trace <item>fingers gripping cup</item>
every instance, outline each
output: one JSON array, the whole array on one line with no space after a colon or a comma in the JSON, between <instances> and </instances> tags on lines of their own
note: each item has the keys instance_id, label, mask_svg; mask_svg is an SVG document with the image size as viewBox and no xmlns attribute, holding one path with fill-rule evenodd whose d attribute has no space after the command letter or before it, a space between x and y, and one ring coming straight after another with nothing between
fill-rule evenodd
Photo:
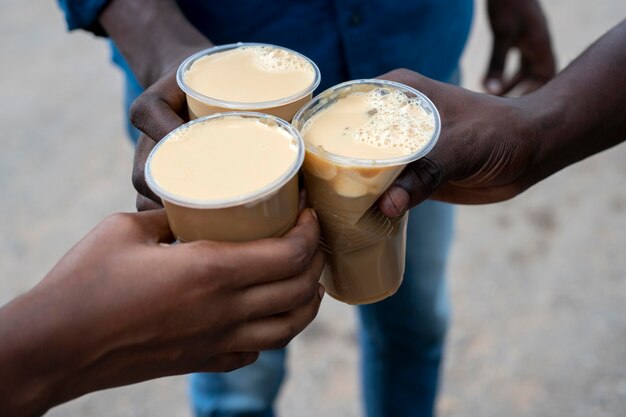
<instances>
[{"instance_id":1,"label":"fingers gripping cup","mask_svg":"<svg viewBox=\"0 0 626 417\"><path fill-rule=\"evenodd\" d=\"M322 245L327 254L327 264L322 279L327 292L336 299L352 304L364 304L379 301L395 293L400 285L404 274L407 215L391 220L378 211L375 203L408 163L415 161L430 151L438 139L440 127L439 114L430 100L420 92L402 84L380 80L357 80L340 84L323 92L302 108L294 117L293 124L302 134L305 142L306 154L303 168L309 204L316 210L322 231Z\"/></svg>"},{"instance_id":2,"label":"fingers gripping cup","mask_svg":"<svg viewBox=\"0 0 626 417\"><path fill-rule=\"evenodd\" d=\"M145 171L146 183L162 199L172 231L180 241L190 241L202 239L224 241L245 241L280 236L287 232L296 222L299 196L297 174L304 159L304 146L301 136L291 125L276 117L259 113L231 112L196 119L176 129L159 142L148 157Z\"/></svg>"},{"instance_id":3,"label":"fingers gripping cup","mask_svg":"<svg viewBox=\"0 0 626 417\"><path fill-rule=\"evenodd\" d=\"M177 73L177 83L186 94L190 119L221 112L237 110L244 111L256 111L273 115L290 121L299 108L311 99L312 93L320 82L320 72L314 62L297 52L278 46L255 43L238 43L215 47L200 52L188 58L179 67Z\"/></svg>"}]
</instances>

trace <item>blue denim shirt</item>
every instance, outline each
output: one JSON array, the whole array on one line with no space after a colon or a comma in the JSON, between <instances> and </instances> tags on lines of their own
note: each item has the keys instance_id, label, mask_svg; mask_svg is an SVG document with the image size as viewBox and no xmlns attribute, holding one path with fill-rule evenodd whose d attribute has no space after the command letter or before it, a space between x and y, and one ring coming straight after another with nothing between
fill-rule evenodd
<instances>
[{"instance_id":1,"label":"blue denim shirt","mask_svg":"<svg viewBox=\"0 0 626 417\"><path fill-rule=\"evenodd\" d=\"M322 75L321 90L348 79L371 78L398 67L410 68L432 78L447 81L453 78L470 29L473 9L472 0L241 0L225 2L221 0L178 0L179 5L189 20L216 45L243 41L271 43L297 50L315 61L320 68ZM58 0L65 14L69 29L80 28L103 34L97 22L98 14L108 0ZM113 60L123 68L129 78L134 79L122 56L114 47Z\"/></svg>"}]
</instances>

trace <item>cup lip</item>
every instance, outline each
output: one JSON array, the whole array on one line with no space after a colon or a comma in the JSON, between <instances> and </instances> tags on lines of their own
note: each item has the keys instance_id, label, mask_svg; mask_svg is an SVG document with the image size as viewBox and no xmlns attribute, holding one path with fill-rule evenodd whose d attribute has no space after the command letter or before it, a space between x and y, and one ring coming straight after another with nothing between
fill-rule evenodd
<instances>
[{"instance_id":1,"label":"cup lip","mask_svg":"<svg viewBox=\"0 0 626 417\"><path fill-rule=\"evenodd\" d=\"M213 209L234 207L261 201L273 194L292 179L298 172L304 160L304 142L300 133L289 123L275 116L257 112L229 112L217 113L196 119L182 125L166 135L151 151L145 163L144 175L148 187L163 200L179 206L198 209ZM204 200L185 197L167 190L154 179L151 168L151 162L159 148L176 134L192 125L209 121L215 119L224 119L230 117L240 117L270 120L274 121L294 138L297 144L297 154L291 166L279 177L258 190L225 199L212 199Z\"/></svg>"},{"instance_id":2,"label":"cup lip","mask_svg":"<svg viewBox=\"0 0 626 417\"><path fill-rule=\"evenodd\" d=\"M306 104L297 112L292 121L292 125L299 131L304 123L303 119L305 114L323 100L331 97L335 91L357 84L369 84L377 86L388 87L394 88L413 95L419 98L427 110L431 110L434 120L435 127L430 140L424 147L411 154L392 158L374 159L348 157L336 154L317 147L304 140L306 151L319 157L339 165L346 166L369 167L385 167L403 165L413 162L424 156L433 149L439 138L441 129L441 121L439 113L433 102L423 93L411 87L404 84L392 81L376 79L358 79L341 83L330 88L319 94Z\"/></svg>"},{"instance_id":3,"label":"cup lip","mask_svg":"<svg viewBox=\"0 0 626 417\"><path fill-rule=\"evenodd\" d=\"M227 109L240 110L258 110L278 107L295 102L305 97L313 92L319 86L321 79L321 73L314 61L299 52L280 46L271 44L250 42L238 42L236 43L226 44L212 47L198 52L192 55L183 61L178 68L176 75L176 81L181 90L190 96L203 103ZM184 75L186 72L196 60L204 56L228 50L248 46L260 46L281 49L298 56L306 60L313 67L315 75L314 79L310 86L299 92L290 96L275 100L259 102L238 102L223 100L207 96L196 91L187 84L184 79Z\"/></svg>"}]
</instances>

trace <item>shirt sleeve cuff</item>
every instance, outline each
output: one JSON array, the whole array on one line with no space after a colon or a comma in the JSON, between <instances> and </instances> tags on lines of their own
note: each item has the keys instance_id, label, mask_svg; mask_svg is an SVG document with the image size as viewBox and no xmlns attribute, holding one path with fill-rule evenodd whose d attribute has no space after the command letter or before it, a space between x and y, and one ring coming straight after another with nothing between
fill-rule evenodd
<instances>
[{"instance_id":1,"label":"shirt sleeve cuff","mask_svg":"<svg viewBox=\"0 0 626 417\"><path fill-rule=\"evenodd\" d=\"M63 10L68 30L83 29L91 32L99 36L106 36L105 32L97 20L100 13L110 0L58 0L59 6Z\"/></svg>"}]
</instances>

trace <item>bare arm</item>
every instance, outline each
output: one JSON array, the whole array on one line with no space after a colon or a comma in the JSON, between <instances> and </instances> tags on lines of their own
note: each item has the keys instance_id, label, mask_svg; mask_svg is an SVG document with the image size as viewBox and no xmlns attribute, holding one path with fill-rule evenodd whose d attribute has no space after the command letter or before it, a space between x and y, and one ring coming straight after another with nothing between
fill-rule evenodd
<instances>
[{"instance_id":1,"label":"bare arm","mask_svg":"<svg viewBox=\"0 0 626 417\"><path fill-rule=\"evenodd\" d=\"M569 165L616 145L626 139L626 19L596 42L574 61L550 83L533 97L527 105L535 107L539 114L536 118L542 123L537 127L548 134L539 138L540 143L535 172L530 180L533 184Z\"/></svg>"},{"instance_id":2,"label":"bare arm","mask_svg":"<svg viewBox=\"0 0 626 417\"><path fill-rule=\"evenodd\" d=\"M166 73L171 71L186 57L197 50L211 46L210 41L199 32L185 17L174 0L113 0L105 8L100 15L99 22L121 51L144 88L150 86Z\"/></svg>"},{"instance_id":3,"label":"bare arm","mask_svg":"<svg viewBox=\"0 0 626 417\"><path fill-rule=\"evenodd\" d=\"M100 15L99 22L121 51L137 78L146 90L134 104L130 111L130 118L134 126L144 133L139 139L136 150L132 181L138 192L137 205L139 211L161 207L160 199L151 192L145 183L143 168L145 160L150 151L162 137L188 120L187 108L185 95L177 85L175 73L178 66L184 59L198 51L213 46L186 18L174 0L112 0Z\"/></svg>"},{"instance_id":4,"label":"bare arm","mask_svg":"<svg viewBox=\"0 0 626 417\"><path fill-rule=\"evenodd\" d=\"M439 109L444 123L440 139L430 154L410 165L378 202L384 213L393 217L429 198L460 204L486 204L510 199L534 184L565 167L626 140L626 21L623 21L596 42L551 81L531 94L517 98L505 98L476 93L434 81L407 70L397 70L382 77L408 84L426 93Z\"/></svg>"},{"instance_id":5,"label":"bare arm","mask_svg":"<svg viewBox=\"0 0 626 417\"><path fill-rule=\"evenodd\" d=\"M90 233L69 252L35 288L0 309L0 415L15 417L42 415L51 407L92 391L174 374L229 371L254 362L259 351L283 347L315 317L323 290L318 283L324 260L318 249L319 229L311 210L304 211L295 227L285 237L238 244L201 241L170 246L160 245L172 239L164 210L111 216Z\"/></svg>"}]
</instances>

